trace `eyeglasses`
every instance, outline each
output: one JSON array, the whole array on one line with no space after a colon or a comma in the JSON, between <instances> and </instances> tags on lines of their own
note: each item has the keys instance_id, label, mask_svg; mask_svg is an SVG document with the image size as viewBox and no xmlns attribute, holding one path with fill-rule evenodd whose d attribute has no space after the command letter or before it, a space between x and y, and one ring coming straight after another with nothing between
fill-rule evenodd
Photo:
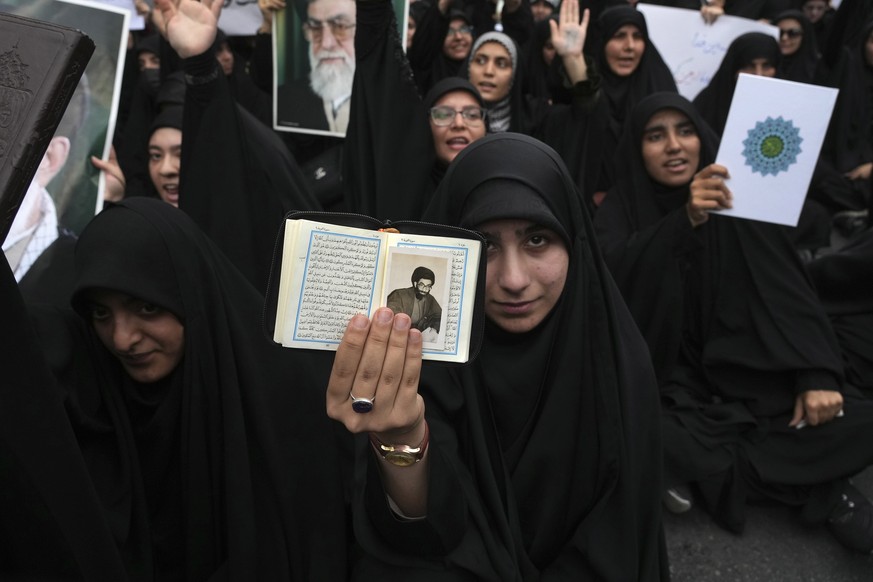
<instances>
[{"instance_id":1,"label":"eyeglasses","mask_svg":"<svg viewBox=\"0 0 873 582\"><path fill-rule=\"evenodd\" d=\"M476 127L481 126L485 117L485 112L483 108L472 106L465 107L460 110L456 110L448 106L438 106L430 109L430 118L435 125L442 127L448 126L452 124L457 114L461 115L465 125L469 127Z\"/></svg>"},{"instance_id":2,"label":"eyeglasses","mask_svg":"<svg viewBox=\"0 0 873 582\"><path fill-rule=\"evenodd\" d=\"M447 32L447 37L451 37L455 35L472 35L473 31L473 27L468 25L464 25L456 28L450 27Z\"/></svg>"},{"instance_id":3,"label":"eyeglasses","mask_svg":"<svg viewBox=\"0 0 873 582\"><path fill-rule=\"evenodd\" d=\"M428 291L432 289L433 285L434 284L426 284L419 282L417 283L416 284L416 288L423 291Z\"/></svg>"},{"instance_id":4,"label":"eyeglasses","mask_svg":"<svg viewBox=\"0 0 873 582\"><path fill-rule=\"evenodd\" d=\"M780 34L780 38L787 37L791 39L801 37L803 33L802 29L796 28L791 29L780 29L779 36Z\"/></svg>"},{"instance_id":5,"label":"eyeglasses","mask_svg":"<svg viewBox=\"0 0 873 582\"><path fill-rule=\"evenodd\" d=\"M336 18L332 18L325 21L313 19L308 19L304 22L303 27L308 39L317 41L321 40L323 33L325 27L329 27L332 35L339 41L343 41L353 37L354 31L356 24L347 22Z\"/></svg>"}]
</instances>

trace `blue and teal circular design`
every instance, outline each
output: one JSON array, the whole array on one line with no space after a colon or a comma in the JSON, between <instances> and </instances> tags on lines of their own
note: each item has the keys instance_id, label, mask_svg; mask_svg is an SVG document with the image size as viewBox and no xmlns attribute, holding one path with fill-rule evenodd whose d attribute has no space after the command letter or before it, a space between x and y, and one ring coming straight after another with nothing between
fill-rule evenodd
<instances>
[{"instance_id":1,"label":"blue and teal circular design","mask_svg":"<svg viewBox=\"0 0 873 582\"><path fill-rule=\"evenodd\" d=\"M786 120L781 116L775 119L768 116L764 122L758 121L753 129L748 131L748 137L743 141L744 149L742 153L746 161L746 165L751 166L753 172L758 172L764 176L771 175L775 176L781 172L787 171L789 167L797 161L797 155L801 153L800 143L804 140L800 136L799 131L790 120Z\"/></svg>"}]
</instances>

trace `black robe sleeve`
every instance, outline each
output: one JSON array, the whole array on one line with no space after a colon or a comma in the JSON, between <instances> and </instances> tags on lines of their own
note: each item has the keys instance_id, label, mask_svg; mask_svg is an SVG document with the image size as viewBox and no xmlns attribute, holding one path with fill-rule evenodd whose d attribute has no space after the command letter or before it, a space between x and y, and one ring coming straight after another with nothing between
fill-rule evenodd
<instances>
[{"instance_id":1,"label":"black robe sleeve","mask_svg":"<svg viewBox=\"0 0 873 582\"><path fill-rule=\"evenodd\" d=\"M391 3L383 0L357 3L356 56L357 60L349 125L344 146L343 170L346 205L350 210L383 219L419 219L432 194L428 186L435 157L427 115L412 78L411 70L402 51Z\"/></svg>"},{"instance_id":2,"label":"black robe sleeve","mask_svg":"<svg viewBox=\"0 0 873 582\"><path fill-rule=\"evenodd\" d=\"M0 365L4 375L0 386L0 491L0 572L1 579L80 579L111 582L128 579L63 404L63 395L50 371L11 272L5 262L0 268L0 307L3 323L0 339Z\"/></svg>"},{"instance_id":3,"label":"black robe sleeve","mask_svg":"<svg viewBox=\"0 0 873 582\"><path fill-rule=\"evenodd\" d=\"M663 382L676 362L681 337L676 333L683 316L682 303L683 297L681 260L702 247L702 243L691 225L684 206L669 213L660 220L637 231L631 225L621 199L610 192L597 212L594 223L604 258L630 310L633 314L649 347L657 377ZM639 281L651 281L652 285L641 285Z\"/></svg>"},{"instance_id":4,"label":"black robe sleeve","mask_svg":"<svg viewBox=\"0 0 873 582\"><path fill-rule=\"evenodd\" d=\"M309 193L299 167L277 136L235 102L212 54L206 53L184 61L187 85L184 109L180 207L195 220L258 290L265 291L276 235L282 217L290 210L320 210L319 204Z\"/></svg>"}]
</instances>

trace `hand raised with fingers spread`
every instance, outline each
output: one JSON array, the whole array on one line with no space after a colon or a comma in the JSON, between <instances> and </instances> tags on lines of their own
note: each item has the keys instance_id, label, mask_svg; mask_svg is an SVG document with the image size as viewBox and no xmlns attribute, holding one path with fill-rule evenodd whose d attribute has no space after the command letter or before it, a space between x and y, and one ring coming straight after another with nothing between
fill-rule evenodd
<instances>
[{"instance_id":1,"label":"hand raised with fingers spread","mask_svg":"<svg viewBox=\"0 0 873 582\"><path fill-rule=\"evenodd\" d=\"M589 10L585 9L580 23L578 0L565 0L560 6L559 22L550 19L551 37L552 43L558 55L562 57L573 56L581 56L586 37L590 14Z\"/></svg>"},{"instance_id":2,"label":"hand raised with fingers spread","mask_svg":"<svg viewBox=\"0 0 873 582\"><path fill-rule=\"evenodd\" d=\"M161 33L181 58L188 58L202 54L211 48L214 42L218 26L218 21L223 5L223 0L155 0L155 21Z\"/></svg>"},{"instance_id":3,"label":"hand raised with fingers spread","mask_svg":"<svg viewBox=\"0 0 873 582\"><path fill-rule=\"evenodd\" d=\"M689 200L686 206L688 216L693 226L698 227L707 221L709 217L708 211L718 210L732 207L732 195L724 181L729 175L728 170L723 166L716 164L710 164L695 175L690 187L690 193Z\"/></svg>"}]
</instances>

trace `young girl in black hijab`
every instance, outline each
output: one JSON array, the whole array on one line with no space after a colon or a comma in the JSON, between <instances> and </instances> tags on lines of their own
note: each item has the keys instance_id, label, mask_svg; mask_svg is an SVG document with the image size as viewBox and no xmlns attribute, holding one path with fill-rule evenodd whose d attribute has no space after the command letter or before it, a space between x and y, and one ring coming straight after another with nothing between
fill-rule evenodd
<instances>
[{"instance_id":1,"label":"young girl in black hijab","mask_svg":"<svg viewBox=\"0 0 873 582\"><path fill-rule=\"evenodd\" d=\"M321 413L322 396L310 390L317 365L270 344L260 331L262 297L184 213L161 201L139 197L104 210L82 233L75 251L76 282L72 305L79 316L36 312L41 346L31 344L14 352L29 356L4 363L4 375L12 376L16 407L3 406L4 424L14 428L27 421L28 410L45 408L55 416L62 397L69 421L56 420L41 437L58 445L51 447L49 461L76 468L69 491L59 491L46 472L31 473L61 532L77 529L75 506L100 508L88 514L83 531L103 532L101 551L88 552L90 541L72 540L73 570L100 573L87 579L120 580L122 567L130 580L345 580L344 504L330 427ZM29 329L4 327L4 341L24 341ZM2 305L11 310L15 286L6 285ZM16 314L4 313L4 320L24 325ZM3 533L16 532L16 523L4 523ZM31 527L24 516L17 528Z\"/></svg>"},{"instance_id":2,"label":"young girl in black hijab","mask_svg":"<svg viewBox=\"0 0 873 582\"><path fill-rule=\"evenodd\" d=\"M410 328L408 316L378 309L371 323L361 314L352 319L336 358L327 396L328 413L355 433L367 433L378 447L408 445L411 464L402 468L385 459L364 437L359 442L354 519L357 539L364 553L352 570L360 580L658 580L667 573L660 540L659 439L655 388L644 346L600 257L584 203L562 161L552 149L527 136L506 133L484 137L461 152L449 168L425 219L482 230L486 235L485 339L477 361L460 368L421 367L421 335ZM353 412L349 393L376 397L374 409L365 415Z\"/></svg>"},{"instance_id":3,"label":"young girl in black hijab","mask_svg":"<svg viewBox=\"0 0 873 582\"><path fill-rule=\"evenodd\" d=\"M712 163L717 149L717 138L686 99L674 94L656 94L637 104L618 152L629 165L594 217L605 258L650 348L662 394L667 485L694 482L707 508L722 526L742 532L745 505L748 500L768 499L803 508L804 516L812 522L828 522L832 532L846 546L865 553L873 550L873 506L845 480L873 462L873 451L855 444L873 438L873 406L844 382L835 336L782 226L718 216L716 210L730 206L731 195L724 182L728 169Z\"/></svg>"}]
</instances>

